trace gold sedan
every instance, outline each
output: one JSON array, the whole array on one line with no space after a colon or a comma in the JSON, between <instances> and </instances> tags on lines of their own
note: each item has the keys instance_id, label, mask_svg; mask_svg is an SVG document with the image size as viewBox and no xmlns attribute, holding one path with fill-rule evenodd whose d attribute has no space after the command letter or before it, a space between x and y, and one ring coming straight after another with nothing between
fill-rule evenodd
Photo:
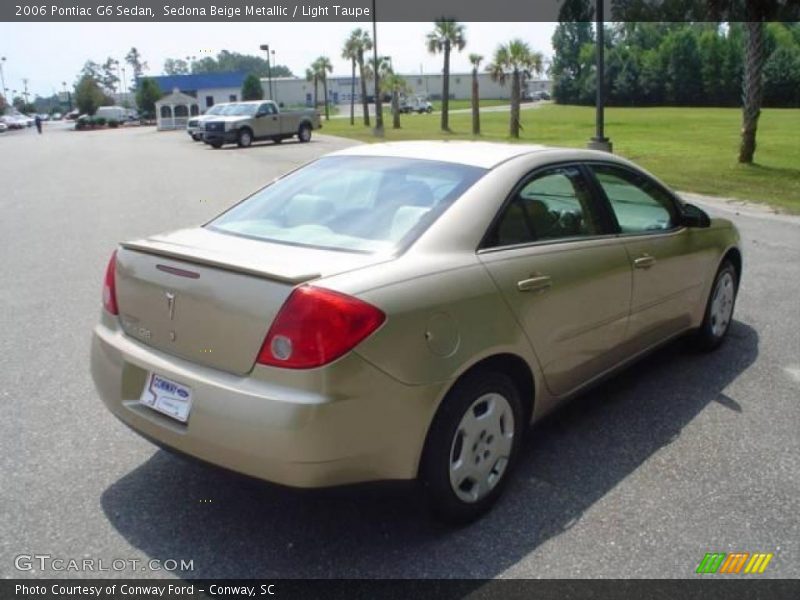
<instances>
[{"instance_id":1,"label":"gold sedan","mask_svg":"<svg viewBox=\"0 0 800 600\"><path fill-rule=\"evenodd\" d=\"M121 243L107 265L100 322L94 330L91 367L98 392L109 410L132 429L162 446L244 474L292 486L318 487L381 479L419 479L439 517L461 522L478 517L498 499L514 465L527 426L582 390L676 336L691 333L699 346L711 350L723 341L730 325L742 266L738 232L727 219L710 219L701 209L685 203L655 178L624 159L605 153L534 146L460 142L412 142L360 146L330 154L282 177L203 226Z\"/></svg>"}]
</instances>

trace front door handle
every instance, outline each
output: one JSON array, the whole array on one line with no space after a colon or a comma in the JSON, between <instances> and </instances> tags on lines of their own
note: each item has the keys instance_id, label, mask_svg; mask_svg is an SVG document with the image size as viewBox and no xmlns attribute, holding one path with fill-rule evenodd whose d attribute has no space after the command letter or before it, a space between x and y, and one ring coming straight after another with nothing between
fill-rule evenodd
<instances>
[{"instance_id":1,"label":"front door handle","mask_svg":"<svg viewBox=\"0 0 800 600\"><path fill-rule=\"evenodd\" d=\"M656 264L656 259L652 256L646 254L639 257L634 260L634 268L647 269L651 267Z\"/></svg>"},{"instance_id":2,"label":"front door handle","mask_svg":"<svg viewBox=\"0 0 800 600\"><path fill-rule=\"evenodd\" d=\"M552 286L552 282L551 277L546 275L541 275L522 280L517 282L517 287L520 292L538 291L542 291Z\"/></svg>"}]
</instances>

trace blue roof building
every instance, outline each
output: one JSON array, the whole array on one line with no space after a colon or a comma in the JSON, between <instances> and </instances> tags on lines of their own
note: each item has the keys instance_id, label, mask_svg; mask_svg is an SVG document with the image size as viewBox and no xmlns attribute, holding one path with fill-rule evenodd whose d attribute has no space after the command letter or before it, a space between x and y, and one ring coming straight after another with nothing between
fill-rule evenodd
<instances>
[{"instance_id":1,"label":"blue roof building","mask_svg":"<svg viewBox=\"0 0 800 600\"><path fill-rule=\"evenodd\" d=\"M247 73L242 71L235 72L224 72L202 73L182 75L169 75L149 77L157 83L163 94L169 94L177 90L182 93L196 98L201 110L205 110L217 103L226 102L235 102L240 100L241 88Z\"/></svg>"}]
</instances>

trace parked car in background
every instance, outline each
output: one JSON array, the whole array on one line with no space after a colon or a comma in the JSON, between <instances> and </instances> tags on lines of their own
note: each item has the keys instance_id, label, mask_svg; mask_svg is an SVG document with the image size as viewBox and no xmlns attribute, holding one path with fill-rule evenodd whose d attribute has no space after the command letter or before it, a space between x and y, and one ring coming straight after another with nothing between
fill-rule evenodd
<instances>
[{"instance_id":1,"label":"parked car in background","mask_svg":"<svg viewBox=\"0 0 800 600\"><path fill-rule=\"evenodd\" d=\"M187 134L195 141L203 141L203 128L202 124L206 121L215 116L224 114L225 110L230 107L235 105L235 103L219 103L207 109L207 111L202 115L191 117L187 122Z\"/></svg>"},{"instance_id":2,"label":"parked car in background","mask_svg":"<svg viewBox=\"0 0 800 600\"><path fill-rule=\"evenodd\" d=\"M728 219L710 217L628 160L605 152L526 145L452 141L357 145L321 158L278 179L204 225L122 243L108 262L102 296L103 309L93 335L90 367L99 396L114 415L149 441L219 466L293 487L320 487L380 479L419 480L436 514L460 523L479 517L497 501L519 457L527 427L572 397L668 341L687 333L699 349L712 350L724 342L731 323L742 267L738 230Z\"/></svg>"},{"instance_id":3,"label":"parked car in background","mask_svg":"<svg viewBox=\"0 0 800 600\"><path fill-rule=\"evenodd\" d=\"M423 96L417 96L415 97L405 98L400 105L401 112L406 113L431 113L433 110L433 105Z\"/></svg>"},{"instance_id":4,"label":"parked car in background","mask_svg":"<svg viewBox=\"0 0 800 600\"><path fill-rule=\"evenodd\" d=\"M223 115L216 115L203 122L203 141L215 148L220 148L224 144L236 143L241 147L248 147L256 140L271 140L278 144L286 139L296 136L301 143L311 141L312 130L321 128L320 115L311 109L282 112L274 101L252 101L238 103L224 110Z\"/></svg>"},{"instance_id":5,"label":"parked car in background","mask_svg":"<svg viewBox=\"0 0 800 600\"><path fill-rule=\"evenodd\" d=\"M5 122L0 121L0 133L4 133L5 132L9 129Z\"/></svg>"},{"instance_id":6,"label":"parked car in background","mask_svg":"<svg viewBox=\"0 0 800 600\"><path fill-rule=\"evenodd\" d=\"M101 106L96 110L94 117L99 119L102 118L108 121L115 121L119 123L126 122L129 118L129 109L121 106Z\"/></svg>"},{"instance_id":7,"label":"parked car in background","mask_svg":"<svg viewBox=\"0 0 800 600\"><path fill-rule=\"evenodd\" d=\"M18 113L14 114L8 114L1 117L0 118L5 125L10 129L20 129L24 128L33 124L32 119L29 124L28 118Z\"/></svg>"},{"instance_id":8,"label":"parked car in background","mask_svg":"<svg viewBox=\"0 0 800 600\"><path fill-rule=\"evenodd\" d=\"M51 119L55 121L61 120L63 117L62 113L58 112L54 112L51 116Z\"/></svg>"}]
</instances>

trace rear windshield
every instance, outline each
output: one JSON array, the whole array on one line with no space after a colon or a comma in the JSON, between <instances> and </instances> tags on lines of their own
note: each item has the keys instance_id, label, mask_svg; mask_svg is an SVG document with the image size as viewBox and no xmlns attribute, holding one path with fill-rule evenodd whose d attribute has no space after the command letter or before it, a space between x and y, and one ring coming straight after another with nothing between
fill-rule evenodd
<instances>
[{"instance_id":1,"label":"rear windshield","mask_svg":"<svg viewBox=\"0 0 800 600\"><path fill-rule=\"evenodd\" d=\"M341 156L320 159L276 181L234 207L207 225L212 229L271 241L307 246L372 253L391 252L413 241L456 199L486 172L483 168L434 161L386 157Z\"/></svg>"}]
</instances>

